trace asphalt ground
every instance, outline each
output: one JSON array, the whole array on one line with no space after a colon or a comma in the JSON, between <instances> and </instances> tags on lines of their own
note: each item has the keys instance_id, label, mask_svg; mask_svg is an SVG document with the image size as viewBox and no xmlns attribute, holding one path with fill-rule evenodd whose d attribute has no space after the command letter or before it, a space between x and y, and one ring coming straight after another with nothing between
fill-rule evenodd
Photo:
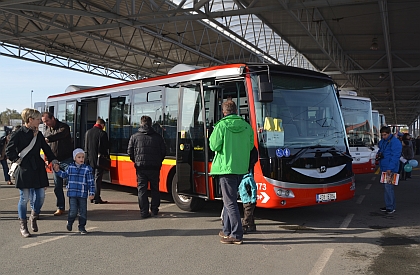
<instances>
[{"instance_id":1,"label":"asphalt ground","mask_svg":"<svg viewBox=\"0 0 420 275\"><path fill-rule=\"evenodd\" d=\"M46 193L46 198L38 224L41 229L30 238L20 237L17 214L18 193L16 187L6 185L0 170L0 274L217 274L332 274L382 274L420 275L420 173L417 166L409 180L403 181L396 187L397 211L391 215L385 214L378 209L384 206L383 187L379 182L379 174L356 175L356 196L348 201L291 209L274 210L257 208L255 212L258 232L245 235L243 245L221 244L218 236L221 226L219 216L223 204L219 201L206 202L204 209L196 213L182 211L173 202L169 194L163 194L159 217L142 220L139 212L136 189L107 184L103 186L102 197L111 203L98 205L88 203L88 235L81 235L75 230L69 233L66 229L66 215L57 217L52 215L56 209L52 179Z\"/></svg>"}]
</instances>

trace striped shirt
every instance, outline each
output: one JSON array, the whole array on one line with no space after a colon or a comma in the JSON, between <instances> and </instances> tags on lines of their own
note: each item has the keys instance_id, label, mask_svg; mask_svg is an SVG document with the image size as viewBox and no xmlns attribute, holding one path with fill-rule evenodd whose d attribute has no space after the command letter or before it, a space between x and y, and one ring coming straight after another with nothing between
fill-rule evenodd
<instances>
[{"instance_id":1,"label":"striped shirt","mask_svg":"<svg viewBox=\"0 0 420 275\"><path fill-rule=\"evenodd\" d=\"M95 192L94 177L93 179L92 169L89 165L82 164L78 166L73 162L68 167L66 171L59 170L58 172L55 172L59 177L64 178L68 178L67 191L67 196L72 197L87 198L89 192L89 196L94 196Z\"/></svg>"}]
</instances>

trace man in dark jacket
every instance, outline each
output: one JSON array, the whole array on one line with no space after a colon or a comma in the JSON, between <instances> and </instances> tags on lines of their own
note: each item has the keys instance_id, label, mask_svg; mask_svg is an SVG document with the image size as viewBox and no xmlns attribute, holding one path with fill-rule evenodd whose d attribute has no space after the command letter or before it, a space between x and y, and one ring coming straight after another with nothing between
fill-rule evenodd
<instances>
[{"instance_id":1,"label":"man in dark jacket","mask_svg":"<svg viewBox=\"0 0 420 275\"><path fill-rule=\"evenodd\" d=\"M151 216L149 209L149 203L147 193L148 182L150 182L151 194L152 197L150 210L155 217L158 213L160 204L159 181L160 170L166 153L166 148L163 137L153 130L151 117L145 116L141 116L141 125L136 133L131 136L128 145L128 153L135 166L138 184L138 196L141 218L147 218Z\"/></svg>"},{"instance_id":2,"label":"man in dark jacket","mask_svg":"<svg viewBox=\"0 0 420 275\"><path fill-rule=\"evenodd\" d=\"M95 195L94 200L91 200L92 203L99 204L103 204L109 202L102 200L101 195L101 187L103 174L104 170L97 166L98 154L100 153L101 155L108 156L109 143L107 133L103 130L105 126L105 121L102 119L98 119L95 125L91 129L86 132L85 139L85 152L87 153L87 157L85 161L87 165L89 165L93 168L93 172L95 184Z\"/></svg>"},{"instance_id":3,"label":"man in dark jacket","mask_svg":"<svg viewBox=\"0 0 420 275\"><path fill-rule=\"evenodd\" d=\"M60 163L60 169L65 171L68 166L73 160L73 145L71 136L70 127L65 123L61 122L55 118L51 112L44 112L42 115L42 121L46 126L45 135L45 140L50 146L52 151L57 158ZM54 182L55 186L54 190L57 200L57 204L56 202L57 209L54 215L57 216L64 214L65 210L65 199L63 189L63 179L59 177L54 173Z\"/></svg>"}]
</instances>

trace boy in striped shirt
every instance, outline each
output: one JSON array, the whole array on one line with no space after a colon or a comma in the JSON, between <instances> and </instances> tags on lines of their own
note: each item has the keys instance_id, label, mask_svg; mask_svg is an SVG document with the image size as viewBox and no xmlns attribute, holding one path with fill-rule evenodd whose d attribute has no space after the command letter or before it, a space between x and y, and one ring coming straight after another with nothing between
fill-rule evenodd
<instances>
[{"instance_id":1,"label":"boy in striped shirt","mask_svg":"<svg viewBox=\"0 0 420 275\"><path fill-rule=\"evenodd\" d=\"M90 200L94 199L95 191L95 186L91 167L84 164L85 157L84 150L78 148L73 151L73 156L74 162L69 165L65 172L61 170L60 171L58 163L54 165L54 170L57 175L62 178L68 178L67 191L67 195L69 198L69 202L70 208L68 213L67 230L72 232L72 226L79 212L79 224L78 228L81 234L88 234L85 228L87 219L87 201L88 195Z\"/></svg>"}]
</instances>

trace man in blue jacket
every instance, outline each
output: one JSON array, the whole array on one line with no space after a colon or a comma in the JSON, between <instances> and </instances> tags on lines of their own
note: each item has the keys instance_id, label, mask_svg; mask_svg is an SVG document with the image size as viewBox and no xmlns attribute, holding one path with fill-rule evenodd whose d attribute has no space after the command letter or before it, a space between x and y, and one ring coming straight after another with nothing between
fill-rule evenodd
<instances>
[{"instance_id":1,"label":"man in blue jacket","mask_svg":"<svg viewBox=\"0 0 420 275\"><path fill-rule=\"evenodd\" d=\"M392 135L389 127L385 126L380 129L381 137L382 138L378 145L379 147L378 156L379 160L379 164L381 172L385 172L388 174L395 173L399 173L399 160L401 155L402 147L401 141L397 138ZM385 197L385 202L386 206L380 209L388 214L394 213L396 207L394 189L394 185L392 184L384 183Z\"/></svg>"}]
</instances>

